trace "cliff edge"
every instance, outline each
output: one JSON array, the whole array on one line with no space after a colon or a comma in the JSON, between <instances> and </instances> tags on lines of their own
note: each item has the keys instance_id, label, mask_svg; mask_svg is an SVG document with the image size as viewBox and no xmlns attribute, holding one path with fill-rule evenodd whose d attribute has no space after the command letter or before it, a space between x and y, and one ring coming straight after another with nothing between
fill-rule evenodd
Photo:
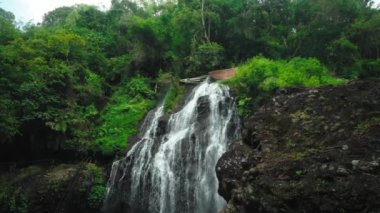
<instances>
[{"instance_id":1,"label":"cliff edge","mask_svg":"<svg viewBox=\"0 0 380 213\"><path fill-rule=\"evenodd\" d=\"M294 88L279 90L273 97L253 115L244 121L242 141L235 142L219 161L216 168L219 181L219 193L229 202L224 212L376 212L380 212L380 80L357 81L343 86L329 86L317 88Z\"/></svg>"}]
</instances>

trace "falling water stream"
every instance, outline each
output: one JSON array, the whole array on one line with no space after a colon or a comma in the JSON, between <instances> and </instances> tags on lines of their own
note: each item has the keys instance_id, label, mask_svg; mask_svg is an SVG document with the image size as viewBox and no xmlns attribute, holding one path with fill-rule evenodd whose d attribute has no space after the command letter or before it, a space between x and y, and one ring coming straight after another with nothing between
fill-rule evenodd
<instances>
[{"instance_id":1,"label":"falling water stream","mask_svg":"<svg viewBox=\"0 0 380 213\"><path fill-rule=\"evenodd\" d=\"M176 113L171 115L167 121L163 123L164 117L163 105L161 105L148 115L144 123L143 138L131 148L124 159L114 161L107 189L107 196L104 208L105 212L125 212L174 213L178 212L189 213L215 213L221 211L227 202L218 194L218 181L216 176L215 167L218 160L227 149L230 143L240 138L239 129L239 123L234 100L227 86L206 80L193 89L182 109Z\"/></svg>"}]
</instances>

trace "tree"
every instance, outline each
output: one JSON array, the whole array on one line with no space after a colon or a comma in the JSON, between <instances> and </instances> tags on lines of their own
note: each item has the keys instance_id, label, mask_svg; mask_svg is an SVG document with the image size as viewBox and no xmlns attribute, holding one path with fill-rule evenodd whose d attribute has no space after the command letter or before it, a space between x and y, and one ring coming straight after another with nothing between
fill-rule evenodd
<instances>
[{"instance_id":1,"label":"tree","mask_svg":"<svg viewBox=\"0 0 380 213\"><path fill-rule=\"evenodd\" d=\"M48 45L52 53L56 57L66 60L68 64L70 59L79 59L83 53L82 50L85 44L85 41L78 35L71 33L62 32L58 32L57 34L51 36L48 40Z\"/></svg>"},{"instance_id":2,"label":"tree","mask_svg":"<svg viewBox=\"0 0 380 213\"><path fill-rule=\"evenodd\" d=\"M15 17L14 14L1 8L0 9L0 18L4 19L5 20L10 22L14 22L15 21Z\"/></svg>"},{"instance_id":3,"label":"tree","mask_svg":"<svg viewBox=\"0 0 380 213\"><path fill-rule=\"evenodd\" d=\"M224 48L220 45L216 43L212 42L211 43L207 43L199 45L195 51L190 57L190 67L187 73L190 76L205 75L210 71L220 68L225 64L223 64L224 60Z\"/></svg>"},{"instance_id":4,"label":"tree","mask_svg":"<svg viewBox=\"0 0 380 213\"><path fill-rule=\"evenodd\" d=\"M75 9L75 7L60 7L58 8L53 10L44 15L42 24L45 26L53 26L62 25L65 23L66 19Z\"/></svg>"},{"instance_id":5,"label":"tree","mask_svg":"<svg viewBox=\"0 0 380 213\"><path fill-rule=\"evenodd\" d=\"M15 17L11 12L6 11L1 8L0 9L0 45L2 45L6 44L10 41L14 39L19 36L19 32L14 25L14 21Z\"/></svg>"}]
</instances>

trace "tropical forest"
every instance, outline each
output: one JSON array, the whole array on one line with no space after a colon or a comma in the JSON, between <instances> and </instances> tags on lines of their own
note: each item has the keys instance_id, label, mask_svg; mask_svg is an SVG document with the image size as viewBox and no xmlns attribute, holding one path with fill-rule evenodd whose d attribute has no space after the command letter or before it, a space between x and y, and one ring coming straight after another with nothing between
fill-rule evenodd
<instances>
[{"instance_id":1,"label":"tropical forest","mask_svg":"<svg viewBox=\"0 0 380 213\"><path fill-rule=\"evenodd\" d=\"M312 212L341 213L380 213L380 6L373 0L109 0L109 8L80 3L56 8L44 14L41 22L19 22L15 14L0 6L0 213L186 213L285 213Z\"/></svg>"}]
</instances>

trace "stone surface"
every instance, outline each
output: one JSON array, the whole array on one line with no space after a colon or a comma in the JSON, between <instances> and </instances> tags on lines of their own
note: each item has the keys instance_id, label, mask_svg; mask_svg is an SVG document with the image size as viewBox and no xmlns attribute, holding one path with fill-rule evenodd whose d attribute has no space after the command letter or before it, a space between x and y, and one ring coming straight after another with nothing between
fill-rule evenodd
<instances>
[{"instance_id":1,"label":"stone surface","mask_svg":"<svg viewBox=\"0 0 380 213\"><path fill-rule=\"evenodd\" d=\"M356 212L380 212L380 99L380 80L356 81L347 85L337 86L330 86L310 89L304 88L292 88L278 91L272 99L263 106L253 115L244 121L243 134L243 140L232 145L229 150L219 161L216 169L219 180L219 192L228 202L225 212Z\"/></svg>"},{"instance_id":2,"label":"stone surface","mask_svg":"<svg viewBox=\"0 0 380 213\"><path fill-rule=\"evenodd\" d=\"M12 212L49 213L53 212L66 213L72 212L95 213L100 212L101 204L101 200L97 203L91 203L90 196L96 181L99 181L98 178L104 178L103 169L92 164L84 163L77 163L75 164L60 164L38 165L29 166L21 168L12 168L7 171L1 171L0 176L0 212ZM97 168L100 172L99 174L94 174L93 168ZM97 184L100 186L106 185L102 182ZM100 194L99 198L103 197Z\"/></svg>"}]
</instances>

